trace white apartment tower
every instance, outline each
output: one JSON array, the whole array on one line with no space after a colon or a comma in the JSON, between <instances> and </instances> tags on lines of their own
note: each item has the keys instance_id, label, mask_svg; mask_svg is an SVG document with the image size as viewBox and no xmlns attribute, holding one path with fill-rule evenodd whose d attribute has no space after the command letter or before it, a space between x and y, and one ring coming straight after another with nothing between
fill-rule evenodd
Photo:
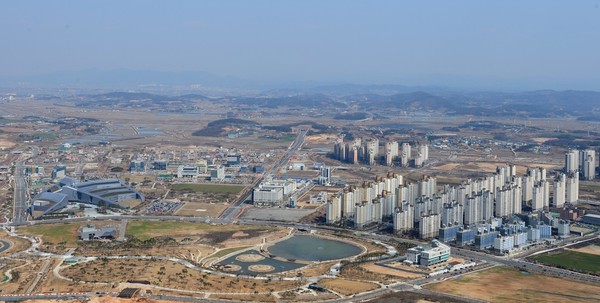
<instances>
[{"instance_id":1,"label":"white apartment tower","mask_svg":"<svg viewBox=\"0 0 600 303\"><path fill-rule=\"evenodd\" d=\"M580 160L581 166L580 170L582 179L587 180L594 180L596 173L596 151L592 149L589 149L580 151Z\"/></svg>"},{"instance_id":2,"label":"white apartment tower","mask_svg":"<svg viewBox=\"0 0 600 303\"><path fill-rule=\"evenodd\" d=\"M393 217L394 231L398 232L399 231L403 231L411 229L414 227L413 213L413 209L411 205L407 203L403 203L401 207L396 207Z\"/></svg>"},{"instance_id":3,"label":"white apartment tower","mask_svg":"<svg viewBox=\"0 0 600 303\"><path fill-rule=\"evenodd\" d=\"M578 202L579 198L579 175L576 173L571 173L567 176L566 183L566 198L565 202L574 204Z\"/></svg>"},{"instance_id":4,"label":"white apartment tower","mask_svg":"<svg viewBox=\"0 0 600 303\"><path fill-rule=\"evenodd\" d=\"M386 156L385 160L387 166L391 166L393 164L393 160L398 156L399 150L399 146L397 141L388 141L386 144L386 152L385 156Z\"/></svg>"},{"instance_id":5,"label":"white apartment tower","mask_svg":"<svg viewBox=\"0 0 600 303\"><path fill-rule=\"evenodd\" d=\"M336 195L332 197L332 199L326 205L326 223L330 224L338 222L341 220L342 210L342 200L341 195Z\"/></svg>"},{"instance_id":6,"label":"white apartment tower","mask_svg":"<svg viewBox=\"0 0 600 303\"><path fill-rule=\"evenodd\" d=\"M438 235L440 224L440 215L431 213L430 214L422 215L420 219L419 228L419 237L422 239L427 239L436 237Z\"/></svg>"},{"instance_id":7,"label":"white apartment tower","mask_svg":"<svg viewBox=\"0 0 600 303\"><path fill-rule=\"evenodd\" d=\"M565 155L565 167L564 169L566 174L568 174L572 172L577 172L579 169L580 164L579 155L579 151L577 150L569 150Z\"/></svg>"},{"instance_id":8,"label":"white apartment tower","mask_svg":"<svg viewBox=\"0 0 600 303\"><path fill-rule=\"evenodd\" d=\"M411 157L411 147L409 143L403 143L401 149L401 162L403 167L409 166L408 165L409 160Z\"/></svg>"},{"instance_id":9,"label":"white apartment tower","mask_svg":"<svg viewBox=\"0 0 600 303\"><path fill-rule=\"evenodd\" d=\"M555 207L559 208L563 206L565 202L566 188L565 190L566 184L566 178L565 174L561 174L554 180L553 189L553 195L552 206Z\"/></svg>"}]
</instances>

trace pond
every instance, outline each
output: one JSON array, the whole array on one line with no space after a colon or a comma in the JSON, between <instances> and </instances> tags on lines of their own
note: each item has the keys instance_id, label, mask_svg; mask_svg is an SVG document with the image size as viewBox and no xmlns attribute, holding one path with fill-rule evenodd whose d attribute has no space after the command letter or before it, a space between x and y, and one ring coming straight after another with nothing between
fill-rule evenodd
<instances>
[{"instance_id":1,"label":"pond","mask_svg":"<svg viewBox=\"0 0 600 303\"><path fill-rule=\"evenodd\" d=\"M296 235L288 239L280 242L279 242L268 248L269 253L278 257L288 259L292 259L310 261L323 261L339 259L350 257L361 253L363 249L358 246L345 242L318 237L301 235Z\"/></svg>"}]
</instances>

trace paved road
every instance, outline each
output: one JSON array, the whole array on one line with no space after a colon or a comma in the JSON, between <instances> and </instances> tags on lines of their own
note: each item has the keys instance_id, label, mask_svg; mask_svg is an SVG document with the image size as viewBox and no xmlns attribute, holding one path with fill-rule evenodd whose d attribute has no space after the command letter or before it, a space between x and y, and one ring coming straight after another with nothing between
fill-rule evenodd
<instances>
[{"instance_id":1,"label":"paved road","mask_svg":"<svg viewBox=\"0 0 600 303\"><path fill-rule=\"evenodd\" d=\"M22 223L27 221L27 196L28 186L25 177L25 167L23 162L24 161L20 160L16 163L14 177L15 187L14 194L13 217L13 222L17 224Z\"/></svg>"},{"instance_id":2,"label":"paved road","mask_svg":"<svg viewBox=\"0 0 600 303\"><path fill-rule=\"evenodd\" d=\"M122 241L126 240L125 239L126 229L128 221L127 219L122 219L121 222L119 230L119 234L117 240Z\"/></svg>"},{"instance_id":3,"label":"paved road","mask_svg":"<svg viewBox=\"0 0 600 303\"><path fill-rule=\"evenodd\" d=\"M46 259L43 264L40 270L37 274L34 280L26 292L27 294L31 294L42 278L47 272L49 267L51 263L51 261L50 259Z\"/></svg>"},{"instance_id":4,"label":"paved road","mask_svg":"<svg viewBox=\"0 0 600 303\"><path fill-rule=\"evenodd\" d=\"M10 242L4 240L0 240L0 253L10 248L11 246Z\"/></svg>"},{"instance_id":5,"label":"paved road","mask_svg":"<svg viewBox=\"0 0 600 303\"><path fill-rule=\"evenodd\" d=\"M0 295L0 301L9 302L21 302L27 300L66 300L87 299L92 295L86 294L33 294L29 295L23 294L15 294L13 295Z\"/></svg>"},{"instance_id":6,"label":"paved road","mask_svg":"<svg viewBox=\"0 0 600 303\"><path fill-rule=\"evenodd\" d=\"M262 177L258 178L240 194L240 198L232 203L230 205L219 217L223 222L231 222L235 220L243 209L243 203L246 201L251 199L253 189L261 183L265 178L269 178L277 172L281 167L285 166L294 154L301 148L304 143L305 137L309 129L305 130L301 130L293 143L289 146L288 150L278 162L268 171L264 173Z\"/></svg>"}]
</instances>

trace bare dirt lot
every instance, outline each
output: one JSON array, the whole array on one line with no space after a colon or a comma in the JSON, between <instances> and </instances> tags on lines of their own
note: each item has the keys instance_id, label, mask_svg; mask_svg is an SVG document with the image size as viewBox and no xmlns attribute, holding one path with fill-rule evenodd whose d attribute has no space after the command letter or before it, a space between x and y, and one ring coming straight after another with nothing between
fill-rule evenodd
<instances>
[{"instance_id":1,"label":"bare dirt lot","mask_svg":"<svg viewBox=\"0 0 600 303\"><path fill-rule=\"evenodd\" d=\"M503 267L497 267L491 269L461 276L459 279L454 279L426 286L427 289L492 302L574 302L588 302L600 300L600 286L540 275L523 273L515 270Z\"/></svg>"},{"instance_id":2,"label":"bare dirt lot","mask_svg":"<svg viewBox=\"0 0 600 303\"><path fill-rule=\"evenodd\" d=\"M595 244L587 246L580 248L572 249L568 249L571 250L579 252L596 255L600 255L600 246Z\"/></svg>"},{"instance_id":3,"label":"bare dirt lot","mask_svg":"<svg viewBox=\"0 0 600 303\"><path fill-rule=\"evenodd\" d=\"M395 282L399 280L397 276L385 274L381 272L376 272L368 271L363 268L363 265L367 265L369 263L363 264L356 263L343 266L340 272L340 276L344 278L354 280L373 281L377 281L386 284Z\"/></svg>"},{"instance_id":4,"label":"bare dirt lot","mask_svg":"<svg viewBox=\"0 0 600 303\"><path fill-rule=\"evenodd\" d=\"M15 143L7 140L3 139L0 138L0 148L10 148L16 145Z\"/></svg>"},{"instance_id":5,"label":"bare dirt lot","mask_svg":"<svg viewBox=\"0 0 600 303\"><path fill-rule=\"evenodd\" d=\"M304 217L308 215L314 211L314 209L297 209L275 208L250 208L241 216L245 219L266 220L278 221L297 222Z\"/></svg>"},{"instance_id":6,"label":"bare dirt lot","mask_svg":"<svg viewBox=\"0 0 600 303\"><path fill-rule=\"evenodd\" d=\"M218 217L223 210L227 208L228 204L226 203L216 203L194 202L186 202L183 207L182 207L174 214L180 216L199 216Z\"/></svg>"},{"instance_id":7,"label":"bare dirt lot","mask_svg":"<svg viewBox=\"0 0 600 303\"><path fill-rule=\"evenodd\" d=\"M466 300L461 300L451 297L445 296L442 294L426 294L408 291L403 292L393 293L367 302L370 303L432 303L436 302L451 303L458 303L469 302Z\"/></svg>"},{"instance_id":8,"label":"bare dirt lot","mask_svg":"<svg viewBox=\"0 0 600 303\"><path fill-rule=\"evenodd\" d=\"M319 281L319 285L321 285L336 292L340 293L347 296L364 292L380 288L380 286L374 283L364 282L360 281L356 281L345 279L324 279Z\"/></svg>"},{"instance_id":9,"label":"bare dirt lot","mask_svg":"<svg viewBox=\"0 0 600 303\"><path fill-rule=\"evenodd\" d=\"M403 278L412 279L422 277L426 274L419 274L413 273L399 269L393 269L374 264L375 263L368 263L361 266L364 270L371 272L376 273Z\"/></svg>"}]
</instances>

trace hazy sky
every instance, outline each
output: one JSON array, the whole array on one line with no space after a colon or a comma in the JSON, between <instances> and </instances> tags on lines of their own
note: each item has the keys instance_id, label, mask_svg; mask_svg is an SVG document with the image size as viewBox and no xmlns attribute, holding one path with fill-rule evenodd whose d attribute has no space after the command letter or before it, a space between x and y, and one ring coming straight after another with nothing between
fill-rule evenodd
<instances>
[{"instance_id":1,"label":"hazy sky","mask_svg":"<svg viewBox=\"0 0 600 303\"><path fill-rule=\"evenodd\" d=\"M201 71L263 81L312 81L475 86L520 86L528 88L571 88L600 90L600 1L446 1L369 1L327 0L305 1L56 1L3 1L0 5L0 38L0 76L43 74L58 71L75 71L95 68L172 71Z\"/></svg>"}]
</instances>

